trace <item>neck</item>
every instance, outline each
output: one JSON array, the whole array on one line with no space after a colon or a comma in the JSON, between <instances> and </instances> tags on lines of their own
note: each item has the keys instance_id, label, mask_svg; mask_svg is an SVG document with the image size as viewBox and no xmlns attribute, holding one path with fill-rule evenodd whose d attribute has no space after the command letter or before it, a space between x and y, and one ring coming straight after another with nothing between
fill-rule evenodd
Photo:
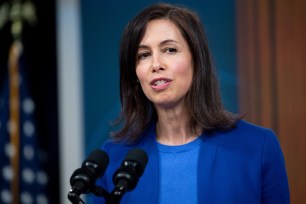
<instances>
[{"instance_id":1,"label":"neck","mask_svg":"<svg viewBox=\"0 0 306 204\"><path fill-rule=\"evenodd\" d=\"M196 131L196 133L191 133L189 129L189 125L188 123L190 119L190 115L186 110L186 108L177 108L173 109L157 109L158 119L157 123L156 128L157 141L162 144L171 145L180 145L185 144L192 141L198 137L200 132L201 131Z\"/></svg>"}]
</instances>

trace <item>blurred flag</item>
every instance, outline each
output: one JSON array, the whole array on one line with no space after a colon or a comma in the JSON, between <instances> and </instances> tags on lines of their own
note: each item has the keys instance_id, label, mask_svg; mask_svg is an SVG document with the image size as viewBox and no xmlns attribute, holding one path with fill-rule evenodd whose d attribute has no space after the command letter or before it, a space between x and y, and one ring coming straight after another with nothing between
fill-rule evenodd
<instances>
[{"instance_id":1,"label":"blurred flag","mask_svg":"<svg viewBox=\"0 0 306 204\"><path fill-rule=\"evenodd\" d=\"M7 204L7 203L14 204L49 204L47 192L48 176L42 169L41 163L41 157L37 143L37 134L34 117L35 107L35 103L29 94L26 76L26 68L23 53L23 48L22 44L19 40L15 40L10 49L8 64L8 73L1 90L0 95L0 203Z\"/></svg>"}]
</instances>

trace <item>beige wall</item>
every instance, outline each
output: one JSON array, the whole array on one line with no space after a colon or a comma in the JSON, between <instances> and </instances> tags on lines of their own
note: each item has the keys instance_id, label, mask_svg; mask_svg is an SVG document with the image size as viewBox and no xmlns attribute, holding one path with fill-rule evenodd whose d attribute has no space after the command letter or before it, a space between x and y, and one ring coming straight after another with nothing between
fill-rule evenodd
<instances>
[{"instance_id":1,"label":"beige wall","mask_svg":"<svg viewBox=\"0 0 306 204\"><path fill-rule=\"evenodd\" d=\"M245 114L248 120L261 125L272 128L278 135L285 156L290 186L292 204L306 203L306 94L306 1L302 0L293 0L289 1L283 0L236 0L237 10L237 36L239 87L239 101L240 113Z\"/></svg>"}]
</instances>

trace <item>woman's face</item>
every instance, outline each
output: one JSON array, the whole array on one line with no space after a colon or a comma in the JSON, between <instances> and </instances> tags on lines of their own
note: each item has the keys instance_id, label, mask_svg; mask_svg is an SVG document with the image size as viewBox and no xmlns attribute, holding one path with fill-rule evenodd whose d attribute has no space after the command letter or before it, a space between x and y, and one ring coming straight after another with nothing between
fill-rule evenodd
<instances>
[{"instance_id":1,"label":"woman's face","mask_svg":"<svg viewBox=\"0 0 306 204\"><path fill-rule=\"evenodd\" d=\"M150 101L154 103L155 106L160 107L174 107L179 104L184 104L184 99L192 83L193 75L193 59L187 43L174 23L168 20L162 19L157 20L153 20L148 23L144 36L141 41L138 50L137 55L136 74L140 83L144 93Z\"/></svg>"}]
</instances>

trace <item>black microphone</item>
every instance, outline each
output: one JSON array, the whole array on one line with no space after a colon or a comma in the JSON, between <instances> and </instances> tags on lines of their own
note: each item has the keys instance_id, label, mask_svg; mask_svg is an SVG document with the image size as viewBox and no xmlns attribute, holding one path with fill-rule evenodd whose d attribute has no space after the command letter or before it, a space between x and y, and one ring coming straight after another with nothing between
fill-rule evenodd
<instances>
[{"instance_id":1,"label":"black microphone","mask_svg":"<svg viewBox=\"0 0 306 204\"><path fill-rule=\"evenodd\" d=\"M120 200L124 193L128 191L132 191L136 186L140 177L141 177L143 173L148 161L148 158L147 153L140 149L133 149L128 152L126 156L122 162L121 165L116 171L113 176L113 182L115 186L114 190L111 194L112 198L111 198L114 202L112 203L119 203Z\"/></svg>"},{"instance_id":2,"label":"black microphone","mask_svg":"<svg viewBox=\"0 0 306 204\"><path fill-rule=\"evenodd\" d=\"M71 188L69 193L68 196L69 200L73 202L74 203L79 203L80 201L80 197L79 199L80 194L86 193L90 192L95 185L94 185L97 179L103 175L109 163L109 158L107 154L102 150L94 150L88 157L88 158L83 161L81 168L75 170L70 179Z\"/></svg>"}]
</instances>

